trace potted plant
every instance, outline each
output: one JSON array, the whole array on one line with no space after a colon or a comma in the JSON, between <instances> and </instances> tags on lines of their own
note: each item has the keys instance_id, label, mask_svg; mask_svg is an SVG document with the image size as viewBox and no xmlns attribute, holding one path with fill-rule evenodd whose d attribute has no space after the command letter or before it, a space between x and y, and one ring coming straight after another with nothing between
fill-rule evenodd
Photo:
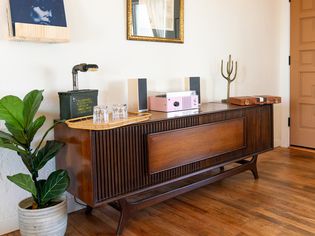
<instances>
[{"instance_id":1,"label":"potted plant","mask_svg":"<svg viewBox=\"0 0 315 236\"><path fill-rule=\"evenodd\" d=\"M46 135L55 127L56 123L49 128L43 135L38 144L33 141L35 136L46 120L45 116L36 117L37 112L43 99L43 91L33 90L26 95L23 100L15 96L5 96L0 101L0 120L4 120L8 132L0 131L0 147L15 151L21 159L28 170L31 174L23 174L21 173L11 176L6 177L18 186L32 194L32 197L26 199L20 202L18 207L19 223L21 235L53 235L55 236L64 235L67 227L67 210L66 199L63 195L69 185L69 178L68 173L64 170L57 170L51 173L47 179L39 179L39 172L45 165L50 160L55 157L64 144L54 140L45 142Z\"/></svg>"}]
</instances>

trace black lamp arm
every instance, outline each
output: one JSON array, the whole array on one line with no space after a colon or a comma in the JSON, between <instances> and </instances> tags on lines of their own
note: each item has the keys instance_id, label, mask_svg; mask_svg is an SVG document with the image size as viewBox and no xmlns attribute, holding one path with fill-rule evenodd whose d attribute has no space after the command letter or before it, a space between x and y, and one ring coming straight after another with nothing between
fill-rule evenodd
<instances>
[{"instance_id":1,"label":"black lamp arm","mask_svg":"<svg viewBox=\"0 0 315 236\"><path fill-rule=\"evenodd\" d=\"M72 70L73 80L73 90L79 90L78 81L78 74L79 70L80 72L95 71L99 69L98 65L94 64L89 64L83 63L81 64L75 65Z\"/></svg>"}]
</instances>

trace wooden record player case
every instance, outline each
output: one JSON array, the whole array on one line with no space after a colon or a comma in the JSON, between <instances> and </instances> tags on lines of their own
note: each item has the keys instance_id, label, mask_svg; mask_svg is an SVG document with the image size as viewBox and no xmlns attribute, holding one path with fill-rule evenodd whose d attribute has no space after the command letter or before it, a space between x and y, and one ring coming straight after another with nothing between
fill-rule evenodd
<instances>
[{"instance_id":1,"label":"wooden record player case","mask_svg":"<svg viewBox=\"0 0 315 236\"><path fill-rule=\"evenodd\" d=\"M153 112L151 120L105 131L99 131L72 129L63 124L58 125L55 129L55 139L66 143L57 160L57 168L68 169L71 180L69 191L73 195L88 204L87 214L94 208L107 203L119 210L121 214L120 221L117 230L117 234L121 233L128 219L133 212L211 183L247 170L252 171L254 177L258 178L256 162L258 154L273 149L273 105L257 105L245 107L218 103L209 103L201 106L200 110L192 114L188 114L172 118L167 118L167 113ZM140 200L132 201L132 197L139 196L145 192L145 197ZM156 194L157 189L168 186L168 191ZM237 163L233 167L225 170L224 166L233 163ZM147 193L154 190L154 194L149 197ZM173 185L177 183L183 183L177 187Z\"/></svg>"}]
</instances>

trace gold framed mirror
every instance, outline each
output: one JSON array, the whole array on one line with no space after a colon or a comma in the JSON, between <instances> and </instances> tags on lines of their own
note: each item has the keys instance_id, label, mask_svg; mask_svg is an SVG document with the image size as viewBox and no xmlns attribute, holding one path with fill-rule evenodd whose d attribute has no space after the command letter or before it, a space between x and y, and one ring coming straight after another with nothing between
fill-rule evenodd
<instances>
[{"instance_id":1,"label":"gold framed mirror","mask_svg":"<svg viewBox=\"0 0 315 236\"><path fill-rule=\"evenodd\" d=\"M155 41L161 42L184 43L184 0L128 0L127 9L127 36L128 40L132 40Z\"/></svg>"}]
</instances>

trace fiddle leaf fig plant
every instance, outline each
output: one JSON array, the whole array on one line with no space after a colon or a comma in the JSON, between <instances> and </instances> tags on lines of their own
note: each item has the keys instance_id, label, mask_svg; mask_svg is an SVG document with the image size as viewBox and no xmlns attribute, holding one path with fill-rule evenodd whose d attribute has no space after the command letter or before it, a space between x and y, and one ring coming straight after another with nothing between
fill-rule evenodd
<instances>
[{"instance_id":1,"label":"fiddle leaf fig plant","mask_svg":"<svg viewBox=\"0 0 315 236\"><path fill-rule=\"evenodd\" d=\"M43 99L43 90L33 90L26 95L23 100L13 95L3 97L0 101L0 120L4 121L8 132L0 131L0 147L15 151L21 159L28 170L31 174L23 174L21 173L11 176L6 177L18 186L32 194L34 201L32 209L49 207L52 203L56 199L65 192L69 185L69 177L67 171L63 170L57 170L50 174L47 180L43 179L39 179L39 172L51 159L55 157L64 144L60 142L53 140L45 142L45 138L58 122L53 124L43 135L35 146L33 140L38 131L44 124L46 120L46 116L35 117Z\"/></svg>"}]
</instances>

